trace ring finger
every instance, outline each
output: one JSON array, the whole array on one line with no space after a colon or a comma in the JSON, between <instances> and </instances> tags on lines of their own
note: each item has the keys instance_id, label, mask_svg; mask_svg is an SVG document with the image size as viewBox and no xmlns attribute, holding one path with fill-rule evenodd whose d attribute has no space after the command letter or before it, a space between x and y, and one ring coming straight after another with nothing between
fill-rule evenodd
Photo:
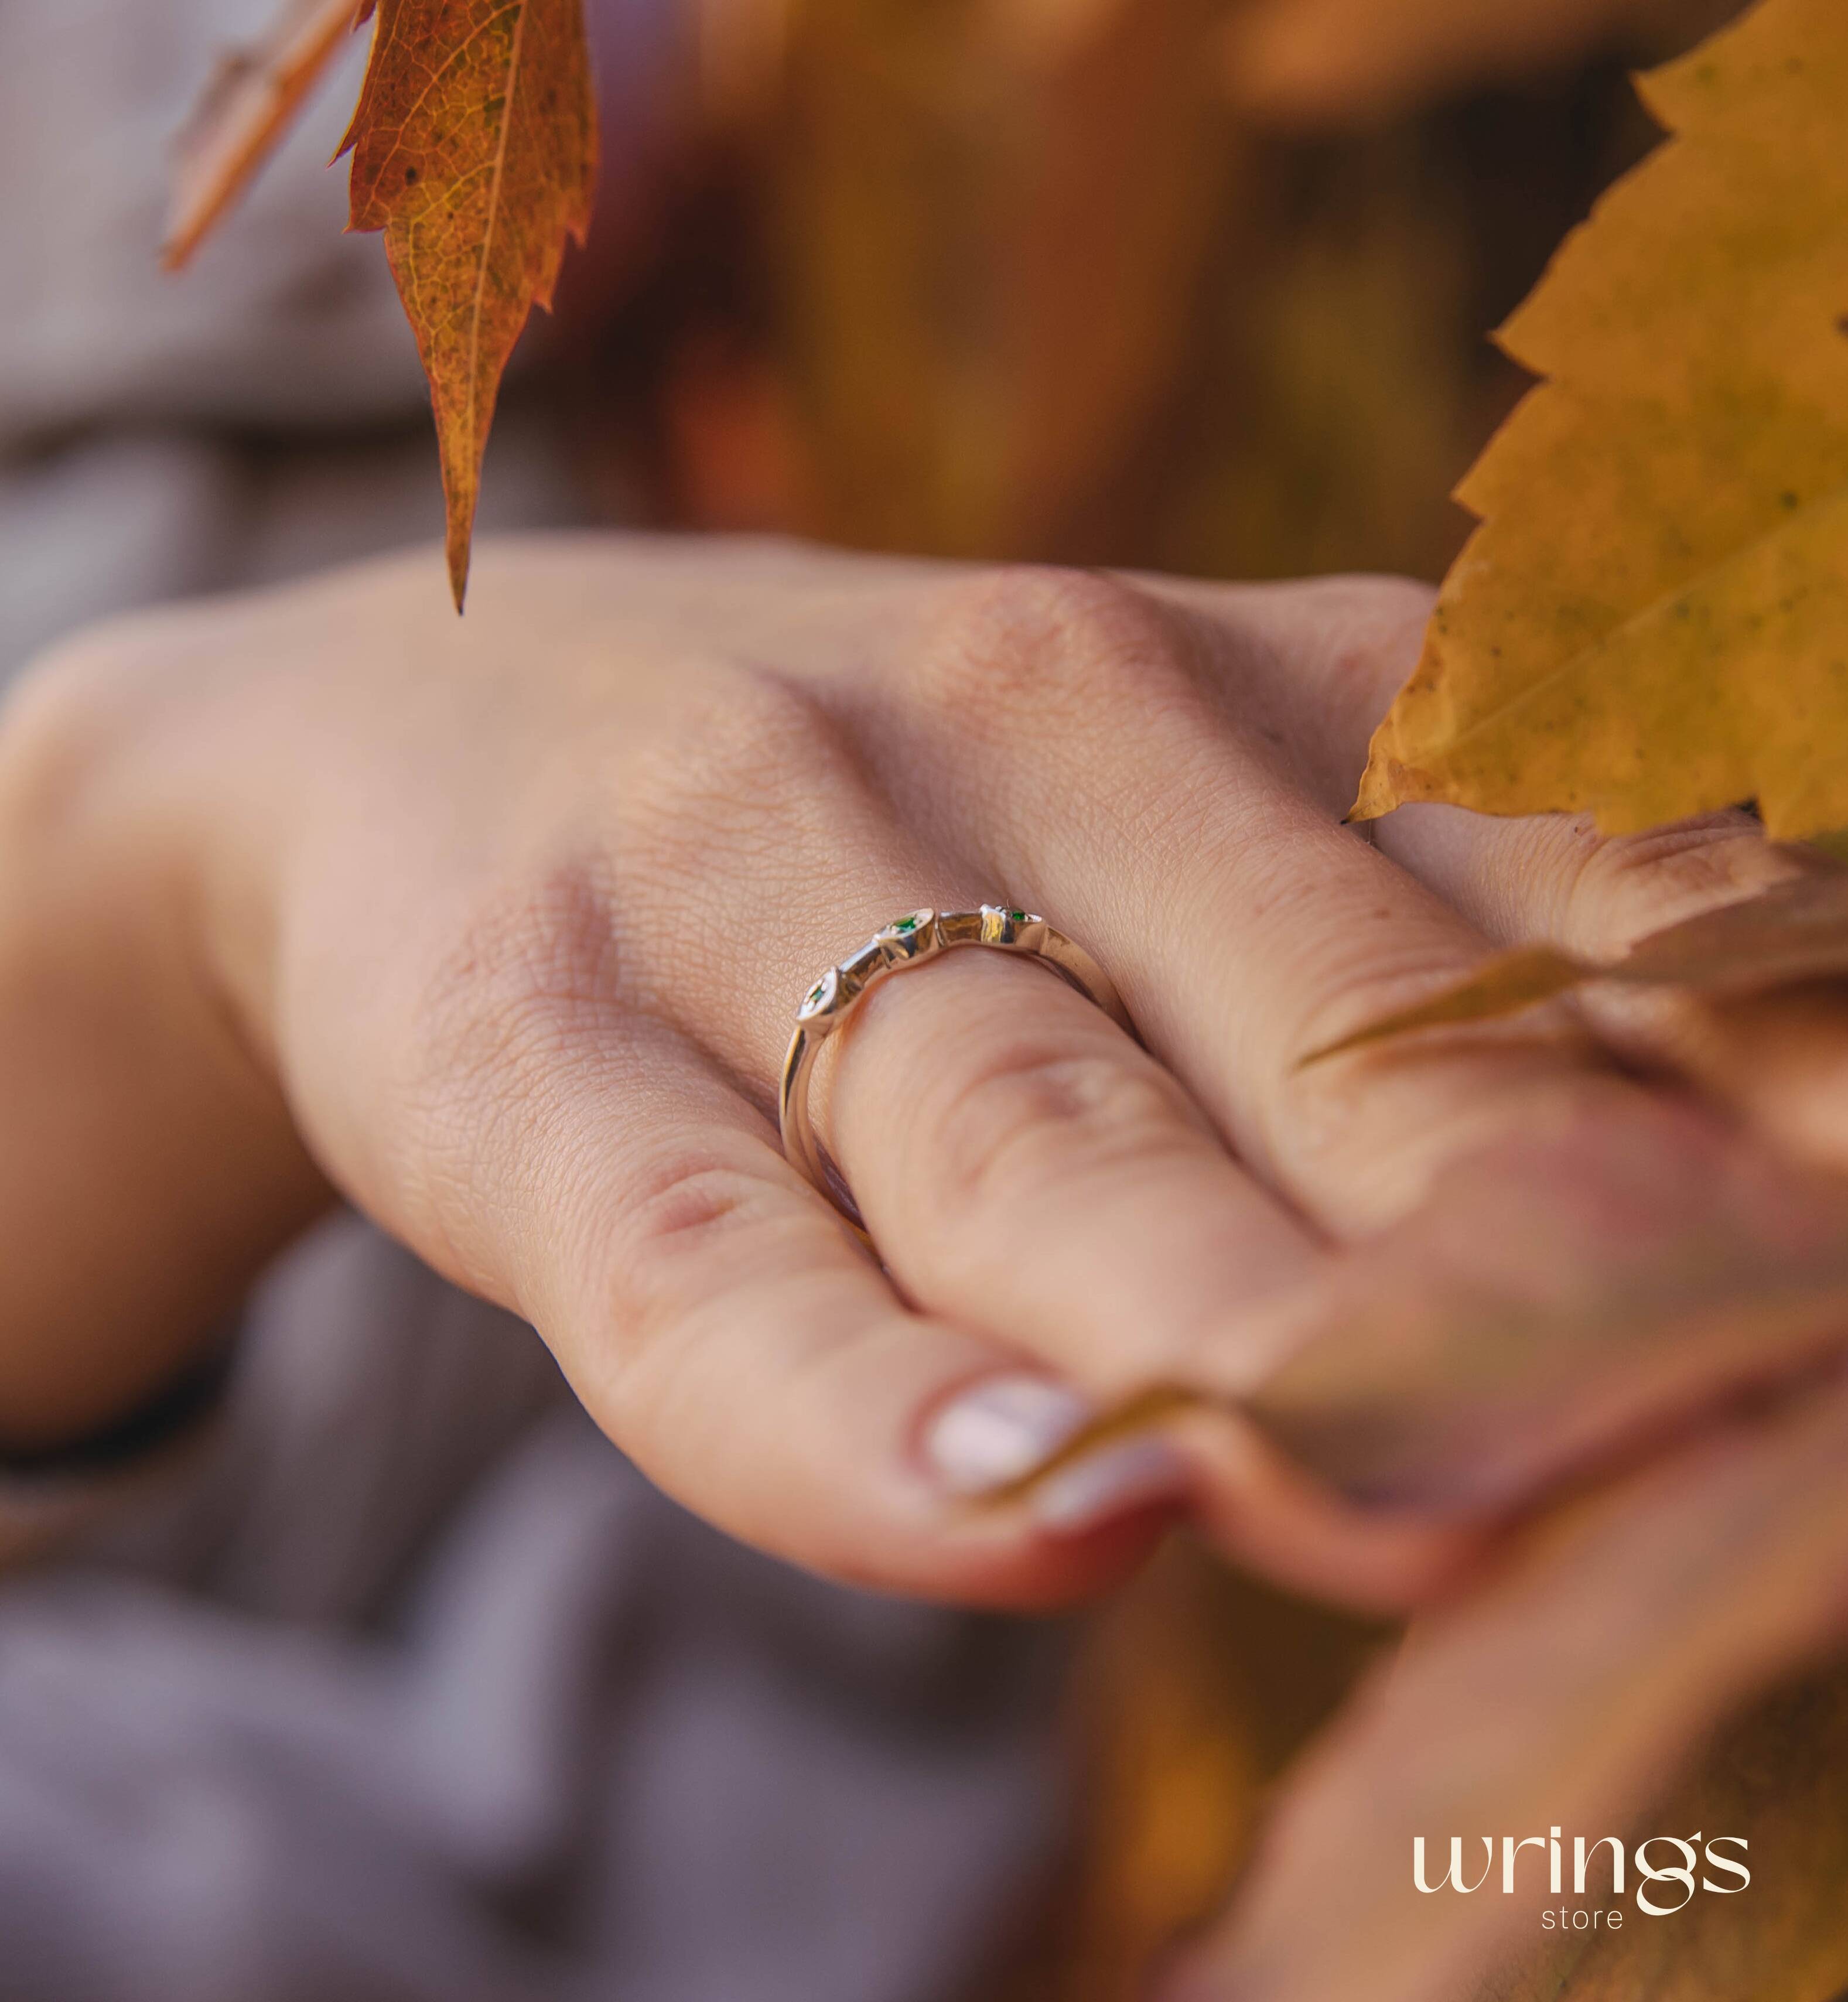
<instances>
[{"instance_id":1,"label":"ring finger","mask_svg":"<svg viewBox=\"0 0 1848 2002\"><path fill-rule=\"evenodd\" d=\"M1218 1352L1217 1373L1249 1388L1274 1358L1264 1335L1271 1304L1314 1285L1327 1261L1320 1236L1236 1163L1187 1092L1106 1013L1040 968L997 953L964 950L886 975L856 1005L816 1082L814 1113L891 1271L921 1310L1012 1351L1017 1367L979 1372L926 1425L925 1447L953 1486L985 1490L1027 1472L1082 1421L1083 1404L1049 1404L1034 1372L1053 1372L1096 1405L1156 1378L1198 1373L1203 1355ZM840 746L762 756L766 731L739 717L749 700L734 690L702 738L706 792L730 804L710 814L696 867L670 832L685 815L618 814L611 875L669 885L671 932L634 927L637 975L720 1066L762 1096L776 1073L799 996L821 968L929 888L940 908L983 901L972 870L948 848L913 835L891 814L879 781ZM1239 1520L1230 1539L1247 1555L1305 1586L1379 1602L1413 1595L1457 1555L1459 1539L1409 1522L1381 1529L1348 1519L1250 1442L1229 1478ZM1180 1491L1192 1470L1179 1456L1142 1439L1089 1458L1036 1498L1041 1521L1069 1535ZM731 950L726 910L740 906L779 914L758 952Z\"/></svg>"}]
</instances>

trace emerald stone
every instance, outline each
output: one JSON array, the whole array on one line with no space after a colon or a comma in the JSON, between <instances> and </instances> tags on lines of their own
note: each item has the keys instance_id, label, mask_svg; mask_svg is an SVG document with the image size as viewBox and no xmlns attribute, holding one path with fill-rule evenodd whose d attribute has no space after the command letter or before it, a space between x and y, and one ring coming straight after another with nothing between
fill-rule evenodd
<instances>
[{"instance_id":1,"label":"emerald stone","mask_svg":"<svg viewBox=\"0 0 1848 2002\"><path fill-rule=\"evenodd\" d=\"M896 920L887 928L892 932L901 936L909 935L918 929L919 920L915 915L905 916Z\"/></svg>"},{"instance_id":2,"label":"emerald stone","mask_svg":"<svg viewBox=\"0 0 1848 2002\"><path fill-rule=\"evenodd\" d=\"M824 1012L832 1006L839 994L839 978L837 968L825 974L804 997L798 1012L799 1018L807 1019Z\"/></svg>"}]
</instances>

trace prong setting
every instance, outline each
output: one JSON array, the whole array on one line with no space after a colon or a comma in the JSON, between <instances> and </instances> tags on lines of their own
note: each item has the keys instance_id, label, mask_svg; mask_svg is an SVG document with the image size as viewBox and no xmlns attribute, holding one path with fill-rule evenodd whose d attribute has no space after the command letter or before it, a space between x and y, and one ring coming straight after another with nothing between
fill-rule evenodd
<instances>
[{"instance_id":1,"label":"prong setting","mask_svg":"<svg viewBox=\"0 0 1848 2002\"><path fill-rule=\"evenodd\" d=\"M828 1015L841 1000L839 969L830 968L808 992L797 1010L798 1023L811 1024Z\"/></svg>"},{"instance_id":2,"label":"prong setting","mask_svg":"<svg viewBox=\"0 0 1848 2002\"><path fill-rule=\"evenodd\" d=\"M926 909L909 912L894 919L880 932L876 942L886 951L890 963L896 964L912 961L936 948L935 927L936 913Z\"/></svg>"},{"instance_id":3,"label":"prong setting","mask_svg":"<svg viewBox=\"0 0 1848 2002\"><path fill-rule=\"evenodd\" d=\"M1001 947L1028 947L1030 935L1043 930L1044 919L1022 909L984 905L980 910L980 943Z\"/></svg>"}]
</instances>

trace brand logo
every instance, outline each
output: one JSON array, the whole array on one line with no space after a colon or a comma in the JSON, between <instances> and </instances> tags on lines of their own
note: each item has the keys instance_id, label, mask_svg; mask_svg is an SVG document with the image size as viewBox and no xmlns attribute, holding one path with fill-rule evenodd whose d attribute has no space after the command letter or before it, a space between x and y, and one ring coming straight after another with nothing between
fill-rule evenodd
<instances>
[{"instance_id":1,"label":"brand logo","mask_svg":"<svg viewBox=\"0 0 1848 2002\"><path fill-rule=\"evenodd\" d=\"M1611 1896L1621 1899L1632 1885L1637 1910L1651 1917L1668 1917L1682 1910L1699 1894L1736 1895L1748 1888L1752 1878L1745 1859L1749 1843L1745 1836L1706 1836L1698 1830L1690 1837L1654 1836L1639 1840L1630 1853L1616 1837L1573 1838L1569 1853L1572 1896L1585 1897L1592 1876L1607 1877ZM1448 1870L1432 1882L1425 1837L1414 1838L1412 1879L1418 1892L1432 1896L1446 1889L1466 1895L1489 1887L1499 1859L1499 1891L1512 1896L1518 1889L1532 1889L1535 1873L1545 1868L1550 1893L1561 1897L1565 1892L1568 1853L1557 1825L1544 1836L1480 1838L1484 1854L1481 1868L1470 1878L1475 1861L1473 1843L1467 1865L1464 1837L1449 1837ZM1542 1913L1543 1929L1618 1929L1625 1917L1620 1907L1593 1911L1563 1906ZM1532 1848L1542 1854L1524 1863L1522 1853Z\"/></svg>"}]
</instances>

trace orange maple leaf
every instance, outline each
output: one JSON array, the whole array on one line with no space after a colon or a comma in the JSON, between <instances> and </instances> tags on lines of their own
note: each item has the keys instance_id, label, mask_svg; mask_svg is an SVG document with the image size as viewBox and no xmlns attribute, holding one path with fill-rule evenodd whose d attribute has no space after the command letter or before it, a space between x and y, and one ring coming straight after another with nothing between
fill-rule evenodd
<instances>
[{"instance_id":1,"label":"orange maple leaf","mask_svg":"<svg viewBox=\"0 0 1848 2002\"><path fill-rule=\"evenodd\" d=\"M550 308L567 236L582 242L589 219L596 161L596 123L582 0L379 0L374 48L361 97L340 152L351 152L350 228L384 232L387 255L431 384L445 485L449 574L459 611L464 599L482 459L504 368L535 303Z\"/></svg>"}]
</instances>

